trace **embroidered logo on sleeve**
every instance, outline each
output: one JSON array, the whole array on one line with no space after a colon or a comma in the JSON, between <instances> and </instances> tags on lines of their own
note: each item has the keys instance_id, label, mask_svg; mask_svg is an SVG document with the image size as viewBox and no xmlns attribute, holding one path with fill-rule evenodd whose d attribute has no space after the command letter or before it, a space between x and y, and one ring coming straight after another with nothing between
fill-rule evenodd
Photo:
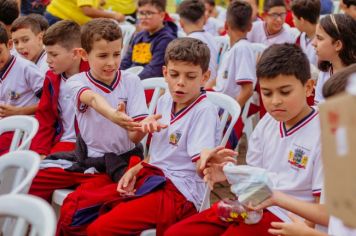
<instances>
[{"instance_id":1,"label":"embroidered logo on sleeve","mask_svg":"<svg viewBox=\"0 0 356 236\"><path fill-rule=\"evenodd\" d=\"M143 64L148 64L152 59L152 55L150 50L151 48L151 44L149 43L140 43L135 45L134 44L132 55L132 61L136 63Z\"/></svg>"},{"instance_id":2,"label":"embroidered logo on sleeve","mask_svg":"<svg viewBox=\"0 0 356 236\"><path fill-rule=\"evenodd\" d=\"M303 149L299 148L297 148L293 151L290 151L289 154L288 162L293 166L301 169L305 169L307 165L308 161L308 157Z\"/></svg>"},{"instance_id":3,"label":"embroidered logo on sleeve","mask_svg":"<svg viewBox=\"0 0 356 236\"><path fill-rule=\"evenodd\" d=\"M178 143L182 135L183 134L179 131L175 131L177 132L170 134L169 139L169 143L176 146L177 144L178 146Z\"/></svg>"}]
</instances>

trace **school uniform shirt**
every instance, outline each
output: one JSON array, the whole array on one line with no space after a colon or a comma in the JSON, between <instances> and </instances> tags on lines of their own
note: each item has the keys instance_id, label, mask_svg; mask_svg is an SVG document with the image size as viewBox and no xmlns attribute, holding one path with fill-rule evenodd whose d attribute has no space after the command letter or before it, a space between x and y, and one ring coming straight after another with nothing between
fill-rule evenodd
<instances>
[{"instance_id":1,"label":"school uniform shirt","mask_svg":"<svg viewBox=\"0 0 356 236\"><path fill-rule=\"evenodd\" d=\"M290 27L285 24L283 26L280 32L277 33L273 35L268 35L268 33L266 27L266 23L263 21L254 21L253 24L251 31L247 34L247 37L248 41L255 43L261 43L266 45L269 46L273 44L291 43L295 43L296 39L296 38L291 31L290 33Z\"/></svg>"},{"instance_id":2,"label":"school uniform shirt","mask_svg":"<svg viewBox=\"0 0 356 236\"><path fill-rule=\"evenodd\" d=\"M234 98L240 93L242 84L249 83L256 84L256 59L254 51L251 47L251 43L244 39L242 39L237 42L225 53L218 71L216 85L216 92L221 92L230 96Z\"/></svg>"},{"instance_id":3,"label":"school uniform shirt","mask_svg":"<svg viewBox=\"0 0 356 236\"><path fill-rule=\"evenodd\" d=\"M307 55L309 62L315 66L318 66L318 60L315 49L311 42L312 42L312 39L308 38L308 37L305 32L302 32L298 37L296 40L296 44L300 46L304 53Z\"/></svg>"},{"instance_id":4,"label":"school uniform shirt","mask_svg":"<svg viewBox=\"0 0 356 236\"><path fill-rule=\"evenodd\" d=\"M127 72L118 70L111 85L107 85L100 81L94 78L90 72L83 72L70 77L66 83L70 88L72 92L75 106L75 113L78 123L80 134L87 146L89 157L101 157L106 153L114 153L119 155L133 149L135 145L129 138L127 130L124 129L107 119L92 108L80 102L79 98L82 93L87 90L91 90L105 98L109 105L116 109L121 102L126 103L126 113L136 121L144 119L148 114L145 98L144 91L139 78L134 74Z\"/></svg>"},{"instance_id":5,"label":"school uniform shirt","mask_svg":"<svg viewBox=\"0 0 356 236\"><path fill-rule=\"evenodd\" d=\"M210 79L215 79L217 75L217 71L218 65L217 66L218 49L216 41L212 35L204 30L202 31L196 31L189 34L188 37L189 37L201 40L202 41L207 44L208 47L210 52L210 58L209 67L210 73L211 71Z\"/></svg>"},{"instance_id":6,"label":"school uniform shirt","mask_svg":"<svg viewBox=\"0 0 356 236\"><path fill-rule=\"evenodd\" d=\"M325 99L322 92L325 82L329 79L331 75L331 71L327 71L327 72L320 71L319 74L317 82L315 89L315 96L314 100L315 104L317 104L322 103Z\"/></svg>"},{"instance_id":7,"label":"school uniform shirt","mask_svg":"<svg viewBox=\"0 0 356 236\"><path fill-rule=\"evenodd\" d=\"M226 21L226 17L227 9L223 7L219 6L216 6L216 9L218 14L216 18L222 22L225 22Z\"/></svg>"},{"instance_id":8,"label":"school uniform shirt","mask_svg":"<svg viewBox=\"0 0 356 236\"><path fill-rule=\"evenodd\" d=\"M271 115L267 114L262 118L256 127L249 141L249 147L246 158L247 164L253 166L263 168L268 171L273 182L273 189L283 192L304 201L313 202L315 196L319 196L323 185L323 179L321 153L321 147L320 126L318 112L314 107L311 112L292 127L287 130L284 123L274 120ZM289 221L286 210L274 206L267 209L284 221Z\"/></svg>"},{"instance_id":9,"label":"school uniform shirt","mask_svg":"<svg viewBox=\"0 0 356 236\"><path fill-rule=\"evenodd\" d=\"M58 101L59 116L61 121L62 121L63 133L60 139L60 141L65 142L75 142L76 140L75 123L74 100L72 94L71 89L67 84L67 82L68 78L62 73L60 76L61 80L59 92Z\"/></svg>"},{"instance_id":10,"label":"school uniform shirt","mask_svg":"<svg viewBox=\"0 0 356 236\"><path fill-rule=\"evenodd\" d=\"M345 226L342 221L338 218L333 216L330 216L329 223L328 231L328 235L335 236L356 236L356 229Z\"/></svg>"},{"instance_id":11,"label":"school uniform shirt","mask_svg":"<svg viewBox=\"0 0 356 236\"><path fill-rule=\"evenodd\" d=\"M10 60L4 67L0 72L0 100L6 104L19 107L34 105L38 102L41 94L44 78L35 64L27 60L20 57L11 56Z\"/></svg>"},{"instance_id":12,"label":"school uniform shirt","mask_svg":"<svg viewBox=\"0 0 356 236\"><path fill-rule=\"evenodd\" d=\"M47 61L47 54L45 50L43 50L38 58L35 63L38 67L40 71L43 75L44 77L46 73L49 69Z\"/></svg>"},{"instance_id":13,"label":"school uniform shirt","mask_svg":"<svg viewBox=\"0 0 356 236\"><path fill-rule=\"evenodd\" d=\"M197 175L195 162L200 158L200 154L203 149L216 147L220 142L220 122L217 109L207 98L204 91L195 101L185 108L174 114L174 107L175 105L169 92L166 92L158 101L156 113L162 115L161 123L170 125L167 128L153 135L150 148L150 164L158 167L164 172L165 176L169 178L181 193L199 209L200 205L202 201L205 189L204 181Z\"/></svg>"}]
</instances>

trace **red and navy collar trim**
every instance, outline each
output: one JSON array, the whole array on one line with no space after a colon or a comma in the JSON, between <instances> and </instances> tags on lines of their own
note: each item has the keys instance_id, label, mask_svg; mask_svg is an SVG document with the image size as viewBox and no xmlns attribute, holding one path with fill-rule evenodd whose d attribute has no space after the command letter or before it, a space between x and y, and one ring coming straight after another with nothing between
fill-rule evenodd
<instances>
[{"instance_id":1,"label":"red and navy collar trim","mask_svg":"<svg viewBox=\"0 0 356 236\"><path fill-rule=\"evenodd\" d=\"M0 71L0 80L1 82L4 81L11 70L16 61L16 57L12 55L8 63L4 66L3 70Z\"/></svg>"},{"instance_id":2,"label":"red and navy collar trim","mask_svg":"<svg viewBox=\"0 0 356 236\"><path fill-rule=\"evenodd\" d=\"M197 104L203 100L207 97L205 91L202 91L199 97L192 103L188 106L182 109L176 113L174 113L175 107L175 103L173 102L172 106L171 115L171 119L170 124L172 124L181 118L186 114Z\"/></svg>"},{"instance_id":3,"label":"red and navy collar trim","mask_svg":"<svg viewBox=\"0 0 356 236\"><path fill-rule=\"evenodd\" d=\"M266 35L267 39L270 39L278 36L284 32L285 30L283 26L282 29L278 32L274 34L269 34L267 28L267 23L264 23L263 27Z\"/></svg>"},{"instance_id":4,"label":"red and navy collar trim","mask_svg":"<svg viewBox=\"0 0 356 236\"><path fill-rule=\"evenodd\" d=\"M60 76L63 81L66 82L68 78L65 74L66 73L61 73L61 75Z\"/></svg>"},{"instance_id":5,"label":"red and navy collar trim","mask_svg":"<svg viewBox=\"0 0 356 236\"><path fill-rule=\"evenodd\" d=\"M313 108L312 107L312 111L305 117L292 127L291 128L287 130L284 122L280 122L280 134L282 138L288 136L289 136L296 132L307 124L315 117L318 115L318 111Z\"/></svg>"},{"instance_id":6,"label":"red and navy collar trim","mask_svg":"<svg viewBox=\"0 0 356 236\"><path fill-rule=\"evenodd\" d=\"M106 93L109 93L115 90L115 89L119 83L121 78L121 71L119 70L115 73L114 79L111 84L112 85L108 85L94 78L90 71L86 72L86 75L90 82L91 82L97 87Z\"/></svg>"},{"instance_id":7,"label":"red and navy collar trim","mask_svg":"<svg viewBox=\"0 0 356 236\"><path fill-rule=\"evenodd\" d=\"M46 54L46 51L43 49L40 54L36 61L35 62L36 65Z\"/></svg>"}]
</instances>

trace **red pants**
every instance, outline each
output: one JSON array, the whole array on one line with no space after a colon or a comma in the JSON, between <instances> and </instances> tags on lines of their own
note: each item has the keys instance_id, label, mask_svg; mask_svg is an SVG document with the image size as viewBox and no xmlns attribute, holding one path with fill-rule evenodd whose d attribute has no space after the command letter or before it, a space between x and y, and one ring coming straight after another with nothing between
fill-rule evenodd
<instances>
[{"instance_id":1,"label":"red pants","mask_svg":"<svg viewBox=\"0 0 356 236\"><path fill-rule=\"evenodd\" d=\"M130 201L122 201L107 213L102 215L89 226L87 231L88 235L104 236L113 235L139 235L144 230L152 228L157 228L157 235L163 235L163 232L170 226L179 221L196 213L196 209L192 203L186 200L186 199L176 188L171 181L168 180L165 185L161 188L141 197L129 200Z\"/></svg>"},{"instance_id":2,"label":"red pants","mask_svg":"<svg viewBox=\"0 0 356 236\"><path fill-rule=\"evenodd\" d=\"M270 224L272 222L281 222L281 220L270 212L265 210L262 220L258 224L252 225L247 225L242 223L238 224L225 222L219 219L213 207L186 219L174 225L167 230L164 235L167 236L178 236L176 235L193 236L197 235L212 236L220 235L229 236L264 236L271 235L266 231L271 227Z\"/></svg>"},{"instance_id":3,"label":"red pants","mask_svg":"<svg viewBox=\"0 0 356 236\"><path fill-rule=\"evenodd\" d=\"M11 132L6 132L0 135L0 156L7 153L8 151L9 153L9 149L12 141L13 135L15 133Z\"/></svg>"}]
</instances>

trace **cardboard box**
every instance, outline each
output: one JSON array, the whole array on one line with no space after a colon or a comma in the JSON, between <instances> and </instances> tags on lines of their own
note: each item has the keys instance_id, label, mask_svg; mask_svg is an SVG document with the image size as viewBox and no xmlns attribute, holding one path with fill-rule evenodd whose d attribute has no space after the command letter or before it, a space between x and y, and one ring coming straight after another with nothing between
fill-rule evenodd
<instances>
[{"instance_id":1,"label":"cardboard box","mask_svg":"<svg viewBox=\"0 0 356 236\"><path fill-rule=\"evenodd\" d=\"M322 143L322 154L325 178L325 185L326 203L330 214L340 218L346 226L356 228L356 97L345 93L329 99L324 103L320 105L320 111Z\"/></svg>"}]
</instances>

